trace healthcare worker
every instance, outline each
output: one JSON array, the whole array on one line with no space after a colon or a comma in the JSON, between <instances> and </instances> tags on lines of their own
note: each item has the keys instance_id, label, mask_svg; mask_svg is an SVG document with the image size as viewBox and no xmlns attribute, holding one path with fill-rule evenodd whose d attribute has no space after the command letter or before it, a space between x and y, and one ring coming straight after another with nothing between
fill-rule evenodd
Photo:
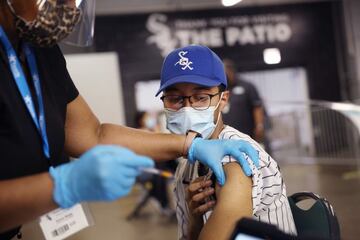
<instances>
[{"instance_id":1,"label":"healthcare worker","mask_svg":"<svg viewBox=\"0 0 360 240\"><path fill-rule=\"evenodd\" d=\"M229 154L237 158L247 174L252 174L242 154L247 153L258 165L258 153L245 142L239 141L203 140L194 132L189 132L186 136L166 134L155 134L111 124L101 124L79 93L69 76L64 58L56 43L67 37L73 30L85 13L75 6L75 0L0 0L0 178L0 239L10 239L18 233L20 225L57 208L69 208L80 202L89 201L111 201L127 195L141 169L154 166L151 158L159 161L184 156L193 162L198 160L212 168L221 184L226 180L219 159ZM69 163L69 156L79 158Z\"/></svg>"}]
</instances>

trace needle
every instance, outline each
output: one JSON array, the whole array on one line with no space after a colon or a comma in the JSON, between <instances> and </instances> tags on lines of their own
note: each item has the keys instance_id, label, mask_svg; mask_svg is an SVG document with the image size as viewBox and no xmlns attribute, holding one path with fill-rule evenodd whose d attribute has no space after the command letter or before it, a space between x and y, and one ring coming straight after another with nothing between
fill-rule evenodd
<instances>
[{"instance_id":1,"label":"needle","mask_svg":"<svg viewBox=\"0 0 360 240\"><path fill-rule=\"evenodd\" d=\"M174 178L174 176L171 172L157 169L155 168L144 168L140 170L147 173L155 174L161 176L165 178Z\"/></svg>"}]
</instances>

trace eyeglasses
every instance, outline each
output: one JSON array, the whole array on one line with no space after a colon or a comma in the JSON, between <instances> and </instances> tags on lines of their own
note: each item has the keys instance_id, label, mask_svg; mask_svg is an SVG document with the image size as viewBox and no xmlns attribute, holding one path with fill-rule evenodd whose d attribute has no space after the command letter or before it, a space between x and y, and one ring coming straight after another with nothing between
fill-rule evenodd
<instances>
[{"instance_id":1,"label":"eyeglasses","mask_svg":"<svg viewBox=\"0 0 360 240\"><path fill-rule=\"evenodd\" d=\"M178 110L184 106L185 99L189 99L190 106L195 109L198 110L205 110L209 108L211 104L211 99L216 96L222 93L220 92L219 92L215 94L194 94L190 96L169 95L165 95L160 98L163 102L164 103L164 107L170 110L176 111Z\"/></svg>"}]
</instances>

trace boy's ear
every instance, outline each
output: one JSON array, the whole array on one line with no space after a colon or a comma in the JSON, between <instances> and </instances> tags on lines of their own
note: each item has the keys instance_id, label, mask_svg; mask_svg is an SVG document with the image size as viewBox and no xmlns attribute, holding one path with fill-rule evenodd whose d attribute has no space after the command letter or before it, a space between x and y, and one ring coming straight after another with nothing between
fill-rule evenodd
<instances>
[{"instance_id":1,"label":"boy's ear","mask_svg":"<svg viewBox=\"0 0 360 240\"><path fill-rule=\"evenodd\" d=\"M221 111L222 111L224 107L228 104L230 93L229 91L224 91L222 94L222 96L220 100L221 101L219 106L220 110Z\"/></svg>"},{"instance_id":2,"label":"boy's ear","mask_svg":"<svg viewBox=\"0 0 360 240\"><path fill-rule=\"evenodd\" d=\"M230 93L227 89L226 91L224 91L222 95L222 99L220 100L225 101L227 102L225 103L227 103L229 99Z\"/></svg>"}]
</instances>

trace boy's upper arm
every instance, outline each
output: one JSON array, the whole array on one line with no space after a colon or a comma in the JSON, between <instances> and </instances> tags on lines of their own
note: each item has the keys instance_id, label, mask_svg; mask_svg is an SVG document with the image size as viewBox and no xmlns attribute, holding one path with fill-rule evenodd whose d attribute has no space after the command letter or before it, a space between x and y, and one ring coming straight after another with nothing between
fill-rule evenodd
<instances>
[{"instance_id":1,"label":"boy's upper arm","mask_svg":"<svg viewBox=\"0 0 360 240\"><path fill-rule=\"evenodd\" d=\"M243 171L238 163L229 163L224 166L224 170L226 175L226 184L222 187L216 186L217 203L215 208L209 219L204 226L201 232L199 239L229 239L237 221L241 218L247 216L247 217L252 216L253 212L252 207L252 179L244 175Z\"/></svg>"}]
</instances>

